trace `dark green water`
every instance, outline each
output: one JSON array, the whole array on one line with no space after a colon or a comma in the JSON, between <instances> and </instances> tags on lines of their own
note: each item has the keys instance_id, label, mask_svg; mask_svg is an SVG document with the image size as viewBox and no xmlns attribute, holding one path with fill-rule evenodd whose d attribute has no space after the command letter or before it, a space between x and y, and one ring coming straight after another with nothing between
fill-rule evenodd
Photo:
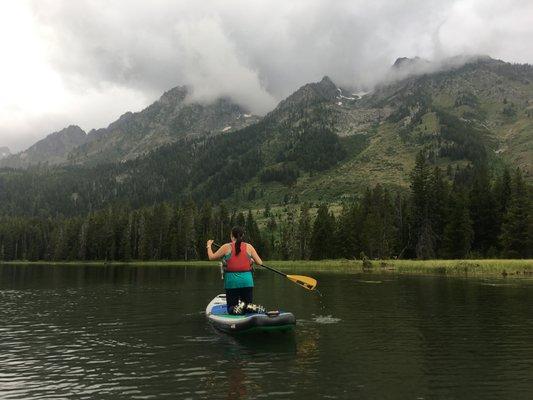
<instances>
[{"instance_id":1,"label":"dark green water","mask_svg":"<svg viewBox=\"0 0 533 400\"><path fill-rule=\"evenodd\" d=\"M217 333L206 323L203 311L209 300L220 292L221 282L218 270L204 268L0 266L0 399L7 399L189 399L527 399L533 398L533 282L466 280L461 278L332 274L313 274L318 280L323 297L306 291L268 272L257 273L256 300L271 308L276 306L293 311L299 321L294 334L264 335L236 338Z\"/></svg>"}]
</instances>

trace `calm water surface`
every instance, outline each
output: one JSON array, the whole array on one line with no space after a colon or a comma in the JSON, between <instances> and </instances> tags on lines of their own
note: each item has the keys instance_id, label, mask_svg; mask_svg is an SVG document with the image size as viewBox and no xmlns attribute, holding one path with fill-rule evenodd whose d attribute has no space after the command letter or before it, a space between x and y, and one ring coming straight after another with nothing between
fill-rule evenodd
<instances>
[{"instance_id":1,"label":"calm water surface","mask_svg":"<svg viewBox=\"0 0 533 400\"><path fill-rule=\"evenodd\" d=\"M216 268L93 267L83 266L0 266L0 399L13 399L296 399L533 399L533 283L525 281L328 273L315 273L323 296L308 292L266 271L256 273L256 300L270 308L277 306L294 312L299 322L294 334L264 335L236 338L217 333L206 322L203 311L209 300L221 291L221 279Z\"/></svg>"}]
</instances>

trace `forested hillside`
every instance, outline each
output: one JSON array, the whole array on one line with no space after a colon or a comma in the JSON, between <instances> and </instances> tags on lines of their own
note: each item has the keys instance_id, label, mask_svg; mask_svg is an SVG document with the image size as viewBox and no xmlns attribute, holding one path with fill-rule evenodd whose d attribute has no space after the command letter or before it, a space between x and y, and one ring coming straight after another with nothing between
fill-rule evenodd
<instances>
[{"instance_id":1,"label":"forested hillside","mask_svg":"<svg viewBox=\"0 0 533 400\"><path fill-rule=\"evenodd\" d=\"M314 88L334 85L328 80L321 83L306 86L286 100L296 102L296 106L288 108L283 103L259 122L237 131L214 136L186 137L142 157L127 162L100 164L94 167L73 166L31 168L27 170L3 170L0 174L0 181L4 189L0 193L0 212L5 214L38 215L68 215L81 214L113 204L126 204L134 208L162 201L172 201L192 196L198 200L220 201L234 195L240 196L247 182L260 176L268 182L270 173L286 169L293 173L322 171L330 167L345 156L345 151L333 129L333 122L328 110L320 106L329 99Z\"/></svg>"},{"instance_id":2,"label":"forested hillside","mask_svg":"<svg viewBox=\"0 0 533 400\"><path fill-rule=\"evenodd\" d=\"M362 96L336 86L329 78L301 87L262 119L241 129L202 135L180 134L179 126L205 123L205 112L184 121L175 115L175 130L168 124L164 135L174 135L172 143L150 147L132 157L127 156L128 138L155 125L162 105L143 111L142 116L127 117L103 136L99 148L94 141L78 148L70 157L71 165L30 167L26 170L0 169L0 211L4 232L4 258L32 257L54 259L90 254L83 259L169 258L202 257L197 247L195 254L161 247L163 243L174 243L174 239L148 245L137 243L151 220L158 226L182 225L178 216L187 207L198 210L213 206L213 214L226 209L228 214L250 209L265 234L260 240L264 250L279 258L357 256L362 252L371 257L464 257L475 253L481 256L525 256L531 248L531 191L533 148L533 68L528 65L514 65L487 58L477 58L465 64L389 82ZM318 250L320 240L305 239L305 243L316 243L303 252L301 244L288 244L297 233L287 228L297 226L295 219L305 215L310 210L308 225L325 219L326 214L332 218L320 232L347 244L333 253ZM93 224L114 232L114 250L95 250L91 253L79 252L81 238ZM8 235L13 230L25 235L31 226L41 226L42 248L22 251L19 236ZM70 236L66 250L58 257L51 249L58 237ZM200 229L196 218L193 243L200 243L210 228ZM122 239L124 226L131 226L136 238ZM110 139L119 131L120 142ZM511 243L515 235L521 247ZM273 219L268 209L277 210ZM125 242L130 250L119 249ZM166 214L166 222L157 219ZM189 210L184 214L199 215Z\"/></svg>"},{"instance_id":3,"label":"forested hillside","mask_svg":"<svg viewBox=\"0 0 533 400\"><path fill-rule=\"evenodd\" d=\"M394 193L380 185L367 189L359 201L347 202L335 213L325 204L288 204L281 210L272 210L269 205L259 210L230 210L222 204L214 208L209 202L196 203L190 199L176 204L165 202L139 209L111 207L82 216L49 218L0 217L0 260L47 260L51 261L84 260L128 261L133 260L193 260L205 258L205 241L213 237L218 243L227 241L231 227L238 224L245 227L247 238L265 258L286 259L445 258L491 257L528 258L533 257L533 214L531 208L532 188L528 188L519 169L512 172L506 169L499 176L491 176L483 166L442 170L438 167L431 167L421 152L410 177L410 191L404 194Z\"/></svg>"}]
</instances>

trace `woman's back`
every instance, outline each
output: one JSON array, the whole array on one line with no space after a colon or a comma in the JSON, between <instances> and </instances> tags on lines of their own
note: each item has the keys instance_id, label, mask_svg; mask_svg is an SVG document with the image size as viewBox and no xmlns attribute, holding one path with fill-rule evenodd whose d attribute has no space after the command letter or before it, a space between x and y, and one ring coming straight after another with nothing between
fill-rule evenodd
<instances>
[{"instance_id":1,"label":"woman's back","mask_svg":"<svg viewBox=\"0 0 533 400\"><path fill-rule=\"evenodd\" d=\"M236 242L229 243L230 249L230 253L229 258L226 259L226 271L231 272L242 272L251 270L252 259L251 254L248 249L250 247L247 243L243 242L239 242L240 248L238 253L236 247Z\"/></svg>"}]
</instances>

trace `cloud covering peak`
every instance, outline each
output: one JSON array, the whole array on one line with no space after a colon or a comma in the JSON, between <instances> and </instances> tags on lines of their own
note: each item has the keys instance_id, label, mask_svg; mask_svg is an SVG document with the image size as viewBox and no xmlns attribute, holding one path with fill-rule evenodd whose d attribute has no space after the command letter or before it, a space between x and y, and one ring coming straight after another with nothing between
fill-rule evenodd
<instances>
[{"instance_id":1,"label":"cloud covering peak","mask_svg":"<svg viewBox=\"0 0 533 400\"><path fill-rule=\"evenodd\" d=\"M0 70L0 83L9 83L9 89L0 96L0 143L19 150L37 138L75 122L86 130L106 125L127 110L136 110L147 105L163 92L176 85L187 85L192 88L191 101L208 102L220 96L230 96L236 103L263 115L298 87L328 74L338 85L369 88L387 77L395 58L419 56L434 62L458 54L484 54L514 62L533 62L533 3L526 0L417 0L412 1L378 0L371 2L360 0L235 0L155 1L131 0L23 0L0 5L1 44L7 47L6 63Z\"/></svg>"}]
</instances>

